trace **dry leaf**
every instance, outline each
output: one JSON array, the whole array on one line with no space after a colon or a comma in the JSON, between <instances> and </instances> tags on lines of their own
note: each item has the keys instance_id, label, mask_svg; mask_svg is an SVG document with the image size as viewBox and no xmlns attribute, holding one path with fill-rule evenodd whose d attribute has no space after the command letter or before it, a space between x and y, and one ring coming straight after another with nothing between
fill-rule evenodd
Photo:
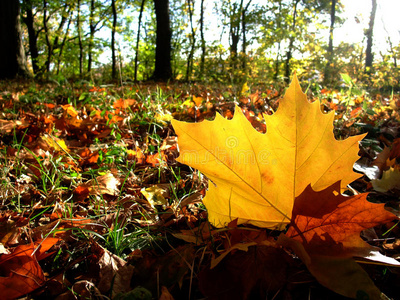
<instances>
[{"instance_id":1,"label":"dry leaf","mask_svg":"<svg viewBox=\"0 0 400 300\"><path fill-rule=\"evenodd\" d=\"M373 180L371 182L373 187L375 191L382 192L386 192L393 189L400 189L400 170L397 168L392 167L382 173L382 177L381 179Z\"/></svg>"},{"instance_id":2,"label":"dry leaf","mask_svg":"<svg viewBox=\"0 0 400 300\"><path fill-rule=\"evenodd\" d=\"M209 189L203 201L207 208L210 222L215 226L222 227L237 218L239 224L248 223L261 227L283 229L290 221L295 198L310 184L314 190L320 191L340 180L342 188L360 176L352 171L352 167L358 156L358 143L363 136L352 137L339 142L333 136L333 125L334 113L325 114L321 112L319 102L310 103L302 91L296 76L280 103L277 111L273 116L264 115L267 129L266 134L258 133L248 121L237 106L232 120L228 120L217 114L214 121L205 121L198 123L189 123L173 120L172 124L178 136L178 142L180 149L180 156L177 160L198 169L210 179Z\"/></svg>"}]
</instances>

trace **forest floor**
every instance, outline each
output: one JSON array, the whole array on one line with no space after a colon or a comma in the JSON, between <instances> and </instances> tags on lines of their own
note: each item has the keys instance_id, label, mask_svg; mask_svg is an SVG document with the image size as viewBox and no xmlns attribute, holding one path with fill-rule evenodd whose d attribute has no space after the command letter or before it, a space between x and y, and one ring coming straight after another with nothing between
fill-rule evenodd
<instances>
[{"instance_id":1,"label":"forest floor","mask_svg":"<svg viewBox=\"0 0 400 300\"><path fill-rule=\"evenodd\" d=\"M178 141L171 123L172 118L189 122L212 120L217 112L227 119L233 118L235 104L239 105L247 118L256 130L265 132L266 128L262 113L271 114L277 109L286 87L240 85L236 86L174 83L94 86L84 82L64 85L27 82L0 82L0 283L3 299L167 299L346 299L321 285L297 256L289 251L266 246L253 246L242 252L238 245L259 234L275 238L279 235L276 231L232 224L225 228L213 228L207 220L207 211L201 200L207 194L208 179L196 170L175 160L179 155ZM310 89L306 92L310 101L319 100L324 113L335 109L334 134L339 140L362 133L368 133L360 144L359 159L354 167L361 177L351 184L352 193L370 192L369 201L386 204L390 210L399 215L400 177L392 178L386 189L376 189L371 181L379 179L388 168L387 161L395 159L395 171L400 159L400 98L395 95L369 94L365 92L354 95L347 90ZM400 229L396 220L362 232L363 239L390 257L400 257ZM361 264L377 287L390 299L400 299L400 268L373 264ZM219 256L219 264L210 269ZM263 269L273 269L273 276Z\"/></svg>"}]
</instances>

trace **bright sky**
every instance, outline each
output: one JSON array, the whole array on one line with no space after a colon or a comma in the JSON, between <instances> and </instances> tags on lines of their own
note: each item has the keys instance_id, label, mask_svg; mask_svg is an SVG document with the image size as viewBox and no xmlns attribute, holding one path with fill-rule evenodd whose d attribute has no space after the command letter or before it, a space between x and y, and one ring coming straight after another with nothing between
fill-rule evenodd
<instances>
[{"instance_id":1,"label":"bright sky","mask_svg":"<svg viewBox=\"0 0 400 300\"><path fill-rule=\"evenodd\" d=\"M400 44L400 0L377 0L377 10L375 19L374 34L374 50L386 52L389 47L387 42L387 38L389 35L394 47ZM343 26L335 31L334 36L335 42L343 41L351 43L361 43L364 37L363 31L368 27L372 3L372 0L342 0L344 7L344 11L343 16L347 19ZM359 22L357 24L356 18Z\"/></svg>"}]
</instances>

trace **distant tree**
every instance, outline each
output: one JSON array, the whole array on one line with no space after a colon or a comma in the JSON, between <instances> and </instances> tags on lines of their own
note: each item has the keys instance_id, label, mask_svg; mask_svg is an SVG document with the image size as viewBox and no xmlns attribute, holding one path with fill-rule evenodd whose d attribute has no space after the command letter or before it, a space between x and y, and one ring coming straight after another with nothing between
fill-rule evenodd
<instances>
[{"instance_id":1,"label":"distant tree","mask_svg":"<svg viewBox=\"0 0 400 300\"><path fill-rule=\"evenodd\" d=\"M141 0L141 4L140 9L138 23L137 36L136 41L135 52L134 71L134 81L137 81L138 61L139 59L139 47L140 37L140 33L142 22L143 13L145 4L145 0Z\"/></svg>"},{"instance_id":2,"label":"distant tree","mask_svg":"<svg viewBox=\"0 0 400 300\"><path fill-rule=\"evenodd\" d=\"M200 18L199 23L200 21L200 30L201 48L200 67L200 76L203 76L204 72L205 61L206 51L206 44L204 36L204 0L201 0L200 9Z\"/></svg>"},{"instance_id":3,"label":"distant tree","mask_svg":"<svg viewBox=\"0 0 400 300\"><path fill-rule=\"evenodd\" d=\"M170 26L169 0L154 0L154 4L156 20L156 48L155 69L151 79L158 80L168 80L172 78L171 53L171 40L172 34Z\"/></svg>"},{"instance_id":4,"label":"distant tree","mask_svg":"<svg viewBox=\"0 0 400 300\"><path fill-rule=\"evenodd\" d=\"M116 79L117 75L116 70L116 59L115 38L117 22L117 15L116 4L116 0L112 0L111 2L112 16L112 20L111 41L111 45L112 65L112 79Z\"/></svg>"},{"instance_id":5,"label":"distant tree","mask_svg":"<svg viewBox=\"0 0 400 300\"><path fill-rule=\"evenodd\" d=\"M11 79L18 76L27 77L31 75L27 67L26 58L23 46L20 19L20 7L19 0L2 0L0 3L0 49L0 79Z\"/></svg>"},{"instance_id":6,"label":"distant tree","mask_svg":"<svg viewBox=\"0 0 400 300\"><path fill-rule=\"evenodd\" d=\"M372 46L373 44L373 33L375 18L377 6L377 2L376 0L372 0L372 5L369 23L369 27L367 31L366 30L367 44L366 53L365 66L365 70L368 74L370 71L372 66L373 60Z\"/></svg>"},{"instance_id":7,"label":"distant tree","mask_svg":"<svg viewBox=\"0 0 400 300\"><path fill-rule=\"evenodd\" d=\"M295 34L297 15L298 3L299 5L300 0L294 0L292 4L293 8L292 19L292 23L290 32L289 43L287 50L286 56L285 71L285 81L288 82L290 81L291 69L290 63L293 55L294 45L294 43L296 38Z\"/></svg>"},{"instance_id":8,"label":"distant tree","mask_svg":"<svg viewBox=\"0 0 400 300\"><path fill-rule=\"evenodd\" d=\"M38 31L35 27L35 15L33 11L33 0L24 0L22 3L22 9L25 13L22 19L26 26L27 27L29 44L29 51L31 59L32 67L34 74L36 75L40 72L38 62L39 58L38 41Z\"/></svg>"}]
</instances>

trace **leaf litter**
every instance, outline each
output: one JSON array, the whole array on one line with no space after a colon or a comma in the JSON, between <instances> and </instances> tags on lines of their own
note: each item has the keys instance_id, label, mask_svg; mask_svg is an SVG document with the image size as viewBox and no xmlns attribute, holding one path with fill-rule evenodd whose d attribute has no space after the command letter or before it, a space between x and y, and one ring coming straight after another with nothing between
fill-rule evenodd
<instances>
[{"instance_id":1,"label":"leaf litter","mask_svg":"<svg viewBox=\"0 0 400 300\"><path fill-rule=\"evenodd\" d=\"M399 286L395 259L398 255L398 189L392 176L393 170L398 170L398 110L371 102L376 114L367 116L361 103L349 113L341 100L333 105L334 92L321 92L314 102L308 102L298 86L287 91L302 101L293 117L304 127L299 132L307 137L313 131L319 138L314 151L297 152L294 167L288 167L291 161L286 152L302 148L302 137L292 144L278 143L275 138L290 135L292 106L280 97L281 91L264 86L251 93L247 84L235 92L216 87L211 90L196 84L183 93L182 86L172 85L158 87L154 93L151 86L109 89L82 86L75 90L46 91L47 99L64 99L57 102L36 103L25 93L11 96L6 92L2 93L0 122L2 171L0 241L4 249L1 256L4 294L11 299L28 294L32 298L69 298L74 293L90 298L104 296L114 299L143 296L152 299L262 299L269 297L276 299L339 299L339 294L354 298L369 294L370 299L380 297L381 291L394 299ZM282 216L265 226L266 212L260 213L260 218L244 217L254 201L238 182L234 183L236 193L246 200L243 211L234 215L225 208L217 208L225 214L223 221L215 222L212 205L219 205L212 192L227 184L216 177L232 178L223 170L208 172L200 166L183 161L185 147L181 132L169 124L172 119L189 122L187 128L208 124L202 135L191 132L196 137L189 145L208 140L214 143L226 124L235 124L239 118L247 139L253 135L257 139L270 134L276 157L266 156L277 171L262 172L261 185L269 184L275 189L272 195L291 196ZM347 140L351 149L342 171L335 166L332 179L320 181L315 174L336 155ZM231 127L222 144L229 153L237 144L248 143ZM358 158L361 154L357 169L366 175L353 173L352 165ZM291 178L281 170L294 169L299 173ZM293 191L283 188L286 179L294 183ZM315 120L304 112L310 103ZM303 152L305 161L309 160L310 169L302 169ZM380 262L383 266L359 263L367 260ZM359 137L348 137L368 133L358 148ZM373 181L384 182L385 190L377 188ZM377 172L374 178L367 177L372 166ZM326 148L318 148L324 138L328 140ZM232 166L225 154L225 166ZM319 114L334 109L337 113ZM256 180L247 186L257 187ZM265 148L253 151L257 155ZM243 160L253 157L243 155Z\"/></svg>"}]
</instances>

